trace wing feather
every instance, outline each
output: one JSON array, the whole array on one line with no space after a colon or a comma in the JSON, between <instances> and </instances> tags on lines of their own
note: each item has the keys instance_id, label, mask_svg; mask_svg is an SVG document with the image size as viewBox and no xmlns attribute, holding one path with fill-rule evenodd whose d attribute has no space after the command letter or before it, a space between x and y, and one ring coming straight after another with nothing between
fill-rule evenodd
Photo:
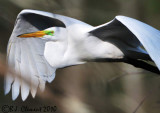
<instances>
[{"instance_id":1,"label":"wing feather","mask_svg":"<svg viewBox=\"0 0 160 113\"><path fill-rule=\"evenodd\" d=\"M138 39L142 44L146 50L149 54L152 59L155 63L159 69L160 70L160 43L159 45L160 39L160 31L144 23L134 19L128 17L122 16L118 16L115 18L119 21L129 29Z\"/></svg>"},{"instance_id":2,"label":"wing feather","mask_svg":"<svg viewBox=\"0 0 160 113\"><path fill-rule=\"evenodd\" d=\"M56 69L52 67L51 66L47 61L44 56L44 53L45 41L41 39L29 38L31 39L25 38L18 38L17 36L24 33L37 31L41 30L46 29L52 26L60 26L65 27L65 24L59 20L54 18L54 14L50 13L47 13L39 11L37 12L33 10L25 10L20 13L17 18L15 26L9 41L8 46L7 54L8 58L8 64L10 68L16 72L21 75L21 78L13 76L12 74L8 72L5 78L5 85L4 90L5 88L5 94L8 94L12 86L12 99L14 100L17 98L21 90L21 94L22 100L26 100L29 94L30 91L33 98L34 97L35 97L37 90L38 86L42 92L43 91L44 91L46 82L51 82L55 77L55 71ZM23 78L30 82L30 84L23 80Z\"/></svg>"},{"instance_id":3,"label":"wing feather","mask_svg":"<svg viewBox=\"0 0 160 113\"><path fill-rule=\"evenodd\" d=\"M30 53L29 52L26 43L25 45L26 41L24 39L23 42L22 40L20 44L21 46L21 60L20 67L22 79L21 82L21 96L23 101L28 97L30 88L30 84L25 81L30 81L31 79L31 73L28 67L29 65L30 67L29 61L29 57L28 57Z\"/></svg>"},{"instance_id":4,"label":"wing feather","mask_svg":"<svg viewBox=\"0 0 160 113\"><path fill-rule=\"evenodd\" d=\"M7 54L8 58L8 62L7 62L9 66L9 68L16 66L15 65L14 59L15 59L14 55L15 49L15 44L13 43L9 43L8 45ZM10 92L12 81L13 83L14 79L10 72L7 72L6 76L5 77L5 85L4 86L5 94L8 94Z\"/></svg>"},{"instance_id":5,"label":"wing feather","mask_svg":"<svg viewBox=\"0 0 160 113\"><path fill-rule=\"evenodd\" d=\"M11 84L12 84L14 79L12 75L8 72L7 73L5 77L4 85L4 89L5 91L4 92L6 96L10 91L11 89Z\"/></svg>"},{"instance_id":6,"label":"wing feather","mask_svg":"<svg viewBox=\"0 0 160 113\"><path fill-rule=\"evenodd\" d=\"M43 53L44 47L45 46L43 42L44 41L40 39L35 41L35 39L32 39L34 44L35 45L31 45L32 48L36 48L31 50L33 54L34 52L35 54L34 58L36 61L36 65L39 66L39 72L41 75L42 79L44 79L45 81L49 81L48 82L53 80L55 76L54 73L55 73L55 69L51 67L44 57L44 55L40 53ZM43 74L44 73L46 74Z\"/></svg>"},{"instance_id":7,"label":"wing feather","mask_svg":"<svg viewBox=\"0 0 160 113\"><path fill-rule=\"evenodd\" d=\"M12 99L14 100L18 97L20 90L20 78L18 77L14 77L15 79L12 85ZM14 58L15 64L15 70L17 74L20 74L20 65L19 62L20 64L19 60L20 61L19 57L18 59L16 55L18 54L18 53L20 49L18 44L15 44L15 60Z\"/></svg>"},{"instance_id":8,"label":"wing feather","mask_svg":"<svg viewBox=\"0 0 160 113\"><path fill-rule=\"evenodd\" d=\"M39 74L37 70L38 68L37 69L35 58L32 56L34 56L34 52L32 52L34 49L31 45L29 40L25 40L27 41L26 44L27 46L30 51L27 51L30 53L28 57L29 57L29 61L28 59L29 63L29 65L28 63L30 71L30 75L34 75L32 76L31 77L31 90L30 88L32 96L33 97L35 97L36 91L37 93L37 88L39 84L39 82L38 78L39 80L38 76Z\"/></svg>"},{"instance_id":9,"label":"wing feather","mask_svg":"<svg viewBox=\"0 0 160 113\"><path fill-rule=\"evenodd\" d=\"M20 90L20 79L17 77L16 76L14 83L12 85L12 100L14 100L19 96Z\"/></svg>"},{"instance_id":10,"label":"wing feather","mask_svg":"<svg viewBox=\"0 0 160 113\"><path fill-rule=\"evenodd\" d=\"M146 24L135 19L123 16L116 16L113 20L105 24L96 27L88 33L95 36L104 41L106 41L111 43L115 45L122 50L125 55L126 56L135 59L150 60L152 61L153 60L159 69L160 71L160 43L159 45L160 39L160 31ZM145 49L145 50L139 47L142 45L143 45Z\"/></svg>"},{"instance_id":11,"label":"wing feather","mask_svg":"<svg viewBox=\"0 0 160 113\"><path fill-rule=\"evenodd\" d=\"M92 28L92 26L72 18L67 17L51 13L41 11L31 10L22 10L17 17L13 31L8 44L8 63L9 67L11 67L17 72L19 72L22 77L32 82L30 83L32 84L28 84L22 80L18 78L13 79L15 78L9 73L7 74L5 82L5 94L9 93L11 86L12 86L12 97L14 101L18 96L20 92L18 89L16 92L16 88L21 88L21 94L22 100L25 100L28 96L30 91L32 95L32 97L35 97L38 87L42 92L45 88L45 83L48 82L52 82L55 77L55 71L56 69L51 66L47 61L44 56L44 52L45 42L44 40L35 38L25 39L21 38L21 39L16 36L26 33L34 32L46 29L54 26L66 28L68 26L73 25L71 24L78 25L87 26L91 28ZM16 45L16 50L15 47L15 43ZM12 84L14 81L13 86Z\"/></svg>"}]
</instances>

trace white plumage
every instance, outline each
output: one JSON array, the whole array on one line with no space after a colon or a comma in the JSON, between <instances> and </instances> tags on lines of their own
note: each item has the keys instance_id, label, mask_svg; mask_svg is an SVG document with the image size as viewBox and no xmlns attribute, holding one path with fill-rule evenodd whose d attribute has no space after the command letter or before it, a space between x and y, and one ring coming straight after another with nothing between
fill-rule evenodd
<instances>
[{"instance_id":1,"label":"white plumage","mask_svg":"<svg viewBox=\"0 0 160 113\"><path fill-rule=\"evenodd\" d=\"M160 53L159 48L160 50L160 43L159 45L160 39L160 31L146 24L131 18L122 16L117 16L116 18L122 23L133 33L134 33L134 34L142 44L147 51L150 56L154 62L155 62L159 69L160 69Z\"/></svg>"},{"instance_id":2,"label":"white plumage","mask_svg":"<svg viewBox=\"0 0 160 113\"><path fill-rule=\"evenodd\" d=\"M12 99L15 100L21 92L22 101L26 99L31 91L32 97L35 97L38 87L42 91L44 91L46 82L52 82L55 77L55 72L57 68L62 68L68 66L82 64L88 61L97 61L101 60L110 61L110 60L114 61L118 60L121 61L133 59L137 61L140 59L143 60L153 60L160 70L160 51L159 53L160 47L159 43L160 41L160 32L154 28L146 24L134 19L128 17L122 16L116 16L115 19L105 24L95 27L75 19L59 15L41 11L31 10L23 10L18 16L16 22L13 32L10 39L8 43L8 48L7 52L8 56L8 64L10 68L22 76L22 78L12 76L10 72L7 73L5 80L5 94L8 94L12 86ZM41 37L37 37L35 36L31 37L19 38L24 34L28 34L39 31L50 31L54 31L54 35L47 34ZM28 84L21 79L23 78L31 82ZM140 48L141 44L143 45L146 51ZM146 69L146 68L139 66L140 67Z\"/></svg>"}]
</instances>

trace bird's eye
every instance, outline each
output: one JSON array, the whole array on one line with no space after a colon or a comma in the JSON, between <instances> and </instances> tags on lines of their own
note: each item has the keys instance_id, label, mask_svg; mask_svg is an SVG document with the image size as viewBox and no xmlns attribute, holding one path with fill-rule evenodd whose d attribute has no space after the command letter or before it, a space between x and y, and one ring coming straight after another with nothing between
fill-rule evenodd
<instances>
[{"instance_id":1,"label":"bird's eye","mask_svg":"<svg viewBox=\"0 0 160 113\"><path fill-rule=\"evenodd\" d=\"M50 35L53 36L54 35L54 31L52 30L44 30L44 32L46 35Z\"/></svg>"}]
</instances>

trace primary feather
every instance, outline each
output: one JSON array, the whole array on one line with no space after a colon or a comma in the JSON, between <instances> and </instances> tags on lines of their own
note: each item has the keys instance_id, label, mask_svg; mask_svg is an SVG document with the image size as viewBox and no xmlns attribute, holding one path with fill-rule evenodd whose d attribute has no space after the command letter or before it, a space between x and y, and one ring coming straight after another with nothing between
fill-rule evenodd
<instances>
[{"instance_id":1,"label":"primary feather","mask_svg":"<svg viewBox=\"0 0 160 113\"><path fill-rule=\"evenodd\" d=\"M160 31L144 23L134 19L128 17L122 16L117 16L116 19L118 20L128 28L137 38L142 44L146 50L149 54L153 61L155 62L159 69L160 69L160 43L159 45L160 39Z\"/></svg>"}]
</instances>

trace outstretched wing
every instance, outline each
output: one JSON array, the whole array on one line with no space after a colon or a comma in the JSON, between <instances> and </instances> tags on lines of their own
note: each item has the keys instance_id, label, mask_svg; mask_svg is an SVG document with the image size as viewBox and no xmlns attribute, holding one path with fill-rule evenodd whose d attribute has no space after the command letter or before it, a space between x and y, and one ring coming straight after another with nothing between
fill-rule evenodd
<instances>
[{"instance_id":1,"label":"outstretched wing","mask_svg":"<svg viewBox=\"0 0 160 113\"><path fill-rule=\"evenodd\" d=\"M144 47L148 53L151 58L155 63L159 69L160 70L160 43L159 45L160 41L160 31L144 23L134 19L128 17L122 16L117 16L116 19L129 29L137 38Z\"/></svg>"},{"instance_id":2,"label":"outstretched wing","mask_svg":"<svg viewBox=\"0 0 160 113\"><path fill-rule=\"evenodd\" d=\"M12 86L12 99L15 100L18 96L21 89L21 94L22 100L25 100L28 96L30 91L34 98L38 87L43 91L44 90L46 81L50 82L54 79L55 75L55 69L48 63L44 57L44 48L45 40L42 40L38 38L18 38L19 35L38 31L43 30L50 27L63 27L67 29L68 28L73 25L77 26L89 26L89 25L78 20L68 17L55 14L42 11L32 10L23 10L17 17L14 28L12 34L8 43L8 48L7 52L8 58L8 66L13 70L18 73L22 76L22 78L26 79L32 83L28 84L19 78L17 77L13 77L11 73L8 72L5 79L5 94L8 94Z\"/></svg>"},{"instance_id":3,"label":"outstretched wing","mask_svg":"<svg viewBox=\"0 0 160 113\"><path fill-rule=\"evenodd\" d=\"M55 26L62 27L66 27L64 23L57 19L53 17L57 16L54 14L40 11L30 10L23 10L18 16L12 34L8 43L8 48L7 53L8 59L7 61L9 68L21 75L23 77L19 77L13 76L9 71L7 74L5 80L5 94L8 94L12 87L12 99L15 100L18 96L21 90L21 94L22 100L25 100L28 96L30 91L32 95L34 97L35 97L37 90L38 86L42 91L44 90L46 81L51 82L55 77L55 69L51 67L44 57L44 54L45 40L44 40L37 38L18 38L17 36L22 34L27 33L43 30L47 28ZM23 78L31 82L28 84L22 80Z\"/></svg>"},{"instance_id":4,"label":"outstretched wing","mask_svg":"<svg viewBox=\"0 0 160 113\"><path fill-rule=\"evenodd\" d=\"M125 54L125 55L129 55L134 58L140 58L140 59L144 57L144 59L150 59L146 57L148 56L148 54L155 63L160 70L160 43L160 31L142 22L138 21L138 20L123 16L116 16L116 18L109 22L105 24L95 27L95 29L89 32L91 34L101 39L101 40L108 41L114 44L120 48ZM146 50L146 51L140 48L141 43L143 45Z\"/></svg>"}]
</instances>

